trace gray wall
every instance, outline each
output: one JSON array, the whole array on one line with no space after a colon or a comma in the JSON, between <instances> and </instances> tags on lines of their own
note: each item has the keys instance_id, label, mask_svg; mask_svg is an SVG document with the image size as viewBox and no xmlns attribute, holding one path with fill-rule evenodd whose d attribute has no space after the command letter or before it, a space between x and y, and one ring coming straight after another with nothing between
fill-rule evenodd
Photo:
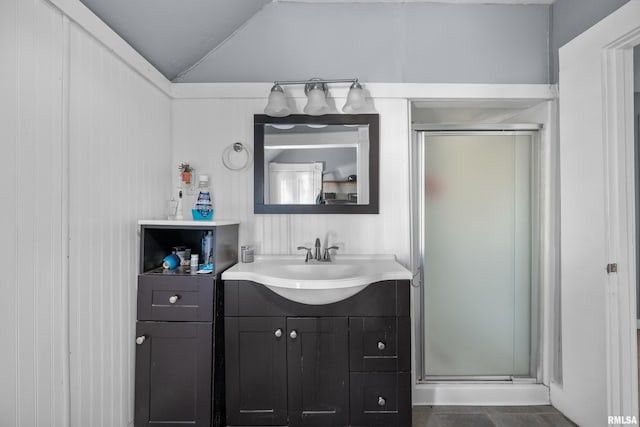
<instances>
[{"instance_id":1,"label":"gray wall","mask_svg":"<svg viewBox=\"0 0 640 427\"><path fill-rule=\"evenodd\" d=\"M548 41L550 5L484 5L428 3L365 3L324 4L276 2L268 5L225 42L215 49L196 66L174 80L180 82L247 82L292 79L357 77L364 82L492 83L549 83Z\"/></svg>"},{"instance_id":2,"label":"gray wall","mask_svg":"<svg viewBox=\"0 0 640 427\"><path fill-rule=\"evenodd\" d=\"M551 30L551 67L550 71L552 78L551 83L558 83L558 49L562 46L629 1L630 0L556 0L552 7Z\"/></svg>"}]
</instances>

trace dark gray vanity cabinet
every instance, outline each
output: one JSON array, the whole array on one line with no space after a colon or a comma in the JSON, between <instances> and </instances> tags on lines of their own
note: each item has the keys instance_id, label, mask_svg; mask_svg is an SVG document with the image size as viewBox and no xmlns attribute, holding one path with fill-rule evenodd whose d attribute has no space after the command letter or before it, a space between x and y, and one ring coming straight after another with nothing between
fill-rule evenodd
<instances>
[{"instance_id":1,"label":"dark gray vanity cabinet","mask_svg":"<svg viewBox=\"0 0 640 427\"><path fill-rule=\"evenodd\" d=\"M316 306L296 303L280 297L262 285L246 281L225 281L225 336L227 425L232 426L376 426L411 426L411 414L409 287L408 281L389 281L374 283L352 297L336 303Z\"/></svg>"},{"instance_id":2,"label":"dark gray vanity cabinet","mask_svg":"<svg viewBox=\"0 0 640 427\"><path fill-rule=\"evenodd\" d=\"M227 317L225 321L226 361L227 415L227 425L304 425L337 426L348 425L349 376L348 361L348 321L347 317L333 318L308 317L303 318L287 317Z\"/></svg>"},{"instance_id":3,"label":"dark gray vanity cabinet","mask_svg":"<svg viewBox=\"0 0 640 427\"><path fill-rule=\"evenodd\" d=\"M135 372L135 427L152 426L175 427L188 425L194 427L224 426L224 377L222 286L219 276L224 270L237 261L237 224L189 223L185 221L178 224L165 221L141 222L141 272L138 277ZM213 231L215 270L212 274L196 274L188 265L165 271L161 266L163 257L171 252L172 246L188 246L198 253L202 236L206 231Z\"/></svg>"}]
</instances>

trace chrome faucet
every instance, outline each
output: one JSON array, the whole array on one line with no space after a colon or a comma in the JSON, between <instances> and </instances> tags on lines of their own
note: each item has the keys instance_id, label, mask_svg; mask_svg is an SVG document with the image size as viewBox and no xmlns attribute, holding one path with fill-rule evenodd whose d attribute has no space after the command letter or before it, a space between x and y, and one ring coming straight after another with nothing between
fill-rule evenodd
<instances>
[{"instance_id":1,"label":"chrome faucet","mask_svg":"<svg viewBox=\"0 0 640 427\"><path fill-rule=\"evenodd\" d=\"M314 259L318 261L320 261L322 260L321 253L321 246L320 239L318 238L316 238L315 243L315 252Z\"/></svg>"},{"instance_id":2,"label":"chrome faucet","mask_svg":"<svg viewBox=\"0 0 640 427\"><path fill-rule=\"evenodd\" d=\"M310 248L303 246L299 246L298 245L297 250L305 250L307 251L305 257L305 262L307 262L312 259L313 259L311 252L311 248Z\"/></svg>"},{"instance_id":3,"label":"chrome faucet","mask_svg":"<svg viewBox=\"0 0 640 427\"><path fill-rule=\"evenodd\" d=\"M333 250L337 250L340 248L337 246L328 246L330 247L325 247L324 249L322 261L326 262L330 262L332 261L330 252L328 251Z\"/></svg>"},{"instance_id":4,"label":"chrome faucet","mask_svg":"<svg viewBox=\"0 0 640 427\"><path fill-rule=\"evenodd\" d=\"M304 246L298 246L296 250L306 250L305 262L313 261L320 262L332 262L330 250L336 250L340 248L337 246L330 246L326 247L322 250L320 239L316 238L314 246L314 252L312 255L312 249Z\"/></svg>"}]
</instances>

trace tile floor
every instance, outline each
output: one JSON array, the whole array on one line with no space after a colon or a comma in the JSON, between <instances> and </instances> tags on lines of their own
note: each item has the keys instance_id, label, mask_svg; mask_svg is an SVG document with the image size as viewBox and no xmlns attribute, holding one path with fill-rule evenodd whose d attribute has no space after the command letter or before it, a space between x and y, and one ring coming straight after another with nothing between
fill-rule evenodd
<instances>
[{"instance_id":1,"label":"tile floor","mask_svg":"<svg viewBox=\"0 0 640 427\"><path fill-rule=\"evenodd\" d=\"M560 412L548 404L547 406L417 406L413 408L413 427L543 427L575 427L576 425L563 416Z\"/></svg>"}]
</instances>

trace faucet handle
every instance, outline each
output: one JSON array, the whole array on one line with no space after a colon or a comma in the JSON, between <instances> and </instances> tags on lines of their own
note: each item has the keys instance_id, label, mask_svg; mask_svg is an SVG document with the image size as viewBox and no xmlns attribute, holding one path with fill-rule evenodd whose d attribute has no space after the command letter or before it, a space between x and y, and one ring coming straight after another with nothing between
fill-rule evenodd
<instances>
[{"instance_id":1,"label":"faucet handle","mask_svg":"<svg viewBox=\"0 0 640 427\"><path fill-rule=\"evenodd\" d=\"M298 245L297 250L306 250L305 262L308 262L311 258L312 260L311 248L306 247L302 246L299 246Z\"/></svg>"},{"instance_id":2,"label":"faucet handle","mask_svg":"<svg viewBox=\"0 0 640 427\"><path fill-rule=\"evenodd\" d=\"M331 256L329 252L331 250L337 250L340 248L337 246L330 246L324 248L323 256L323 260L328 261L332 260L331 259Z\"/></svg>"}]
</instances>

